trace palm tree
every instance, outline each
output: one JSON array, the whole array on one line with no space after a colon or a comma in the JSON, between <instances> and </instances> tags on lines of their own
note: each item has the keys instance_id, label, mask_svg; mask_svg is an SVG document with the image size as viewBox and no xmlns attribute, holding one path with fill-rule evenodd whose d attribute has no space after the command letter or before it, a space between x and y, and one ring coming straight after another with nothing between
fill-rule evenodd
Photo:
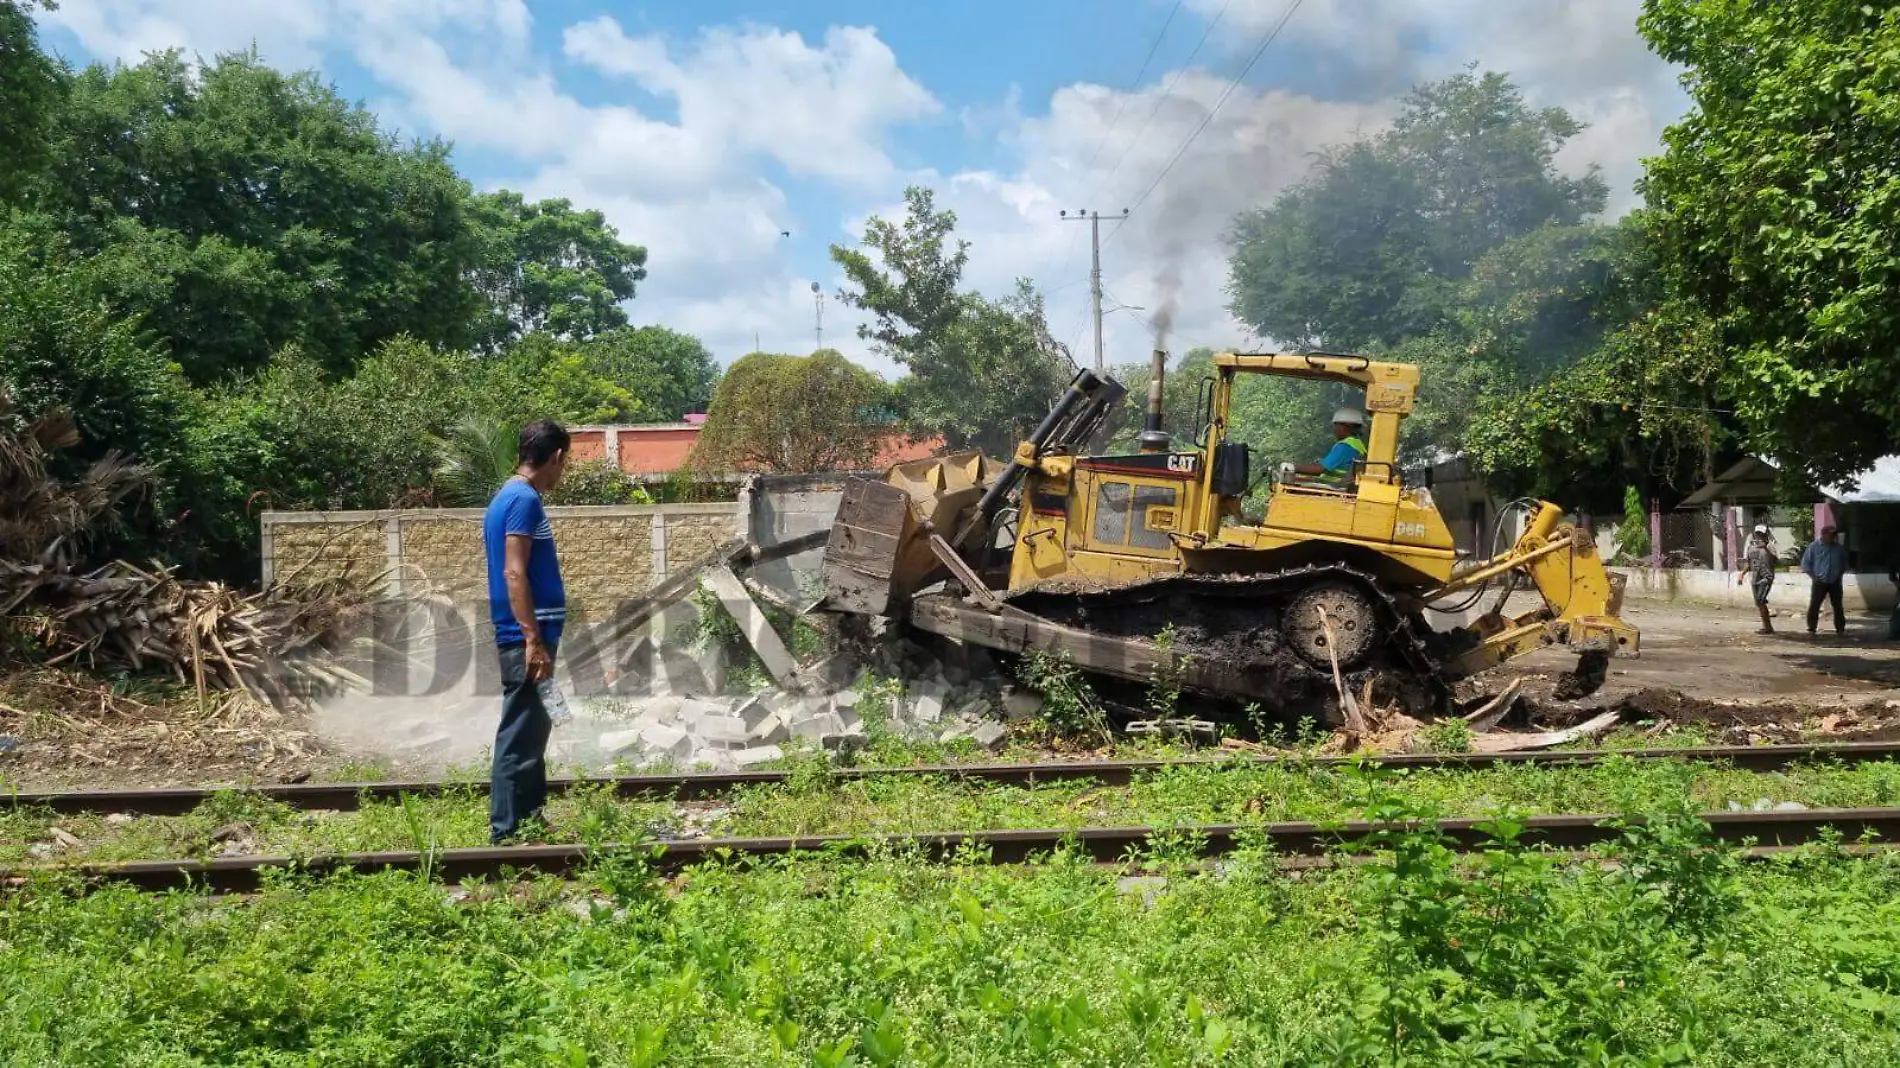
<instances>
[{"instance_id":1,"label":"palm tree","mask_svg":"<svg viewBox=\"0 0 1900 1068\"><path fill-rule=\"evenodd\" d=\"M491 417L468 414L451 427L445 436L435 442L438 460L434 480L442 503L454 507L480 507L486 505L496 490L513 475L517 467L517 434L511 426Z\"/></svg>"}]
</instances>

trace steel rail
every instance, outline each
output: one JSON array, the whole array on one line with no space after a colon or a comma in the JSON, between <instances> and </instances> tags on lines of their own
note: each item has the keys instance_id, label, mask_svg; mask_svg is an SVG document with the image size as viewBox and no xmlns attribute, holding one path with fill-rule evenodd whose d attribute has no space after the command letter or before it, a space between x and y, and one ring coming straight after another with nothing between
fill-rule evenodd
<instances>
[{"instance_id":1,"label":"steel rail","mask_svg":"<svg viewBox=\"0 0 1900 1068\"><path fill-rule=\"evenodd\" d=\"M1373 756L1320 757L1277 754L1235 757L831 768L826 774L834 784L880 779L937 778L959 782L1023 787L1080 780L1122 786L1142 775L1180 769L1278 765L1324 769L1364 765L1388 769L1471 770L1522 765L1572 767L1599 765L1613 759L1726 763L1745 770L1770 771L1813 762L1858 763L1900 759L1899 742L1476 753L1384 754ZM486 793L486 781L423 781L274 784L224 788L201 787L13 793L0 798L0 803L52 811L62 815L117 812L157 816L186 814L220 793L234 793L303 810L355 810L366 802L386 802L458 792ZM788 771L741 771L564 778L549 780L550 796L585 788L604 788L625 799L700 800L722 797L745 787L782 785L796 773Z\"/></svg>"},{"instance_id":2,"label":"steel rail","mask_svg":"<svg viewBox=\"0 0 1900 1068\"><path fill-rule=\"evenodd\" d=\"M308 857L262 856L27 867L0 871L0 885L16 887L50 871L77 876L87 888L123 882L145 891L191 890L233 893L258 892L275 873L333 874L408 871L447 883L530 874L570 875L605 856L645 854L655 869L669 874L701 863L807 856L859 859L892 853L913 855L934 863L1022 864L1061 850L1075 851L1097 863L1129 863L1156 840L1203 860L1219 858L1247 845L1262 846L1285 858L1361 858L1377 852L1377 835L1418 830L1423 824L1344 821L1333 823L1293 822L1247 825L1146 826L940 832L936 833L698 839L627 845L551 845L316 855ZM1826 840L1892 842L1900 838L1900 807L1704 813L1715 840L1770 852ZM1537 815L1520 820L1520 843L1573 852L1610 841L1625 833L1622 821L1607 815ZM1451 819L1435 823L1455 851L1471 851L1496 842L1483 819Z\"/></svg>"}]
</instances>

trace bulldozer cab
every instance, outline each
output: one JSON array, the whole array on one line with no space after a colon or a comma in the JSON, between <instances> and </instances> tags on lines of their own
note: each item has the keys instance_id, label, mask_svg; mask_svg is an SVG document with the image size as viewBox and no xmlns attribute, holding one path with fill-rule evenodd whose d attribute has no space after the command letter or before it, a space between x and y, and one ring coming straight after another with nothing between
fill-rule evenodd
<instances>
[{"instance_id":1,"label":"bulldozer cab","mask_svg":"<svg viewBox=\"0 0 1900 1068\"><path fill-rule=\"evenodd\" d=\"M1403 585L1421 586L1448 580L1456 557L1451 534L1423 488L1407 486L1397 459L1401 427L1415 403L1420 371L1414 365L1376 361L1359 355L1316 353L1221 353L1214 358L1214 376L1205 383L1196 440L1210 461L1199 482L1194 511L1181 546L1183 565L1189 571L1248 571L1299 565L1308 557L1344 558ZM1343 384L1363 390L1366 452L1349 477L1335 483L1284 480L1273 485L1259 523L1242 522L1240 502L1252 486L1216 476L1249 469L1243 443L1230 439L1233 398L1239 377L1250 373Z\"/></svg>"},{"instance_id":2,"label":"bulldozer cab","mask_svg":"<svg viewBox=\"0 0 1900 1068\"><path fill-rule=\"evenodd\" d=\"M1397 460L1400 426L1414 404L1420 374L1414 365L1377 362L1355 354L1220 354L1214 358L1215 375L1202 383L1197 426L1173 440L1159 426L1158 386L1150 396L1151 418L1137 454L1076 456L1074 449L1042 450L1027 467L1008 587L1016 588L1067 575L1102 582L1124 582L1179 571L1243 573L1297 566L1308 558L1355 559L1371 572L1416 587L1448 580L1456 557L1450 533L1423 490L1406 487ZM1237 380L1250 373L1347 384L1362 389L1369 418L1366 455L1348 478L1333 484L1282 481L1272 488L1262 521L1250 524L1242 520L1242 503L1260 476L1247 443L1230 439L1230 417Z\"/></svg>"}]
</instances>

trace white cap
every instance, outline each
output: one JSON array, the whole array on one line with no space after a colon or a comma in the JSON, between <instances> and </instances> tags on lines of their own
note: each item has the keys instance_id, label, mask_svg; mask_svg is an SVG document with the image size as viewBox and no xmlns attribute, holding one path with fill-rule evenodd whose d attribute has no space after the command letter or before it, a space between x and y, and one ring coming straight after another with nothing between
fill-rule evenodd
<instances>
[{"instance_id":1,"label":"white cap","mask_svg":"<svg viewBox=\"0 0 1900 1068\"><path fill-rule=\"evenodd\" d=\"M1753 529L1753 533L1765 535L1770 533L1769 528L1766 524L1758 524Z\"/></svg>"},{"instance_id":2,"label":"white cap","mask_svg":"<svg viewBox=\"0 0 1900 1068\"><path fill-rule=\"evenodd\" d=\"M1336 423L1342 423L1359 426L1363 426L1366 421L1365 413L1357 408L1341 407L1335 411L1332 421Z\"/></svg>"}]
</instances>

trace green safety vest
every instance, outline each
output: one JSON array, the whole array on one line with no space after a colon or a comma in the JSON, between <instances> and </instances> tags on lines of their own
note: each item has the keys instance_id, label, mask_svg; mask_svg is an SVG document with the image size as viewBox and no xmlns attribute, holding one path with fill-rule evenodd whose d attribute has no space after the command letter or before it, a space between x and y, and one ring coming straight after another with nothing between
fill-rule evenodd
<instances>
[{"instance_id":1,"label":"green safety vest","mask_svg":"<svg viewBox=\"0 0 1900 1068\"><path fill-rule=\"evenodd\" d=\"M1344 484L1352 478L1353 470L1349 467L1341 470L1324 472L1320 477L1320 481L1331 484ZM1363 461L1368 451L1366 443L1359 437L1355 435L1339 440L1353 450L1357 455L1358 460Z\"/></svg>"}]
</instances>

